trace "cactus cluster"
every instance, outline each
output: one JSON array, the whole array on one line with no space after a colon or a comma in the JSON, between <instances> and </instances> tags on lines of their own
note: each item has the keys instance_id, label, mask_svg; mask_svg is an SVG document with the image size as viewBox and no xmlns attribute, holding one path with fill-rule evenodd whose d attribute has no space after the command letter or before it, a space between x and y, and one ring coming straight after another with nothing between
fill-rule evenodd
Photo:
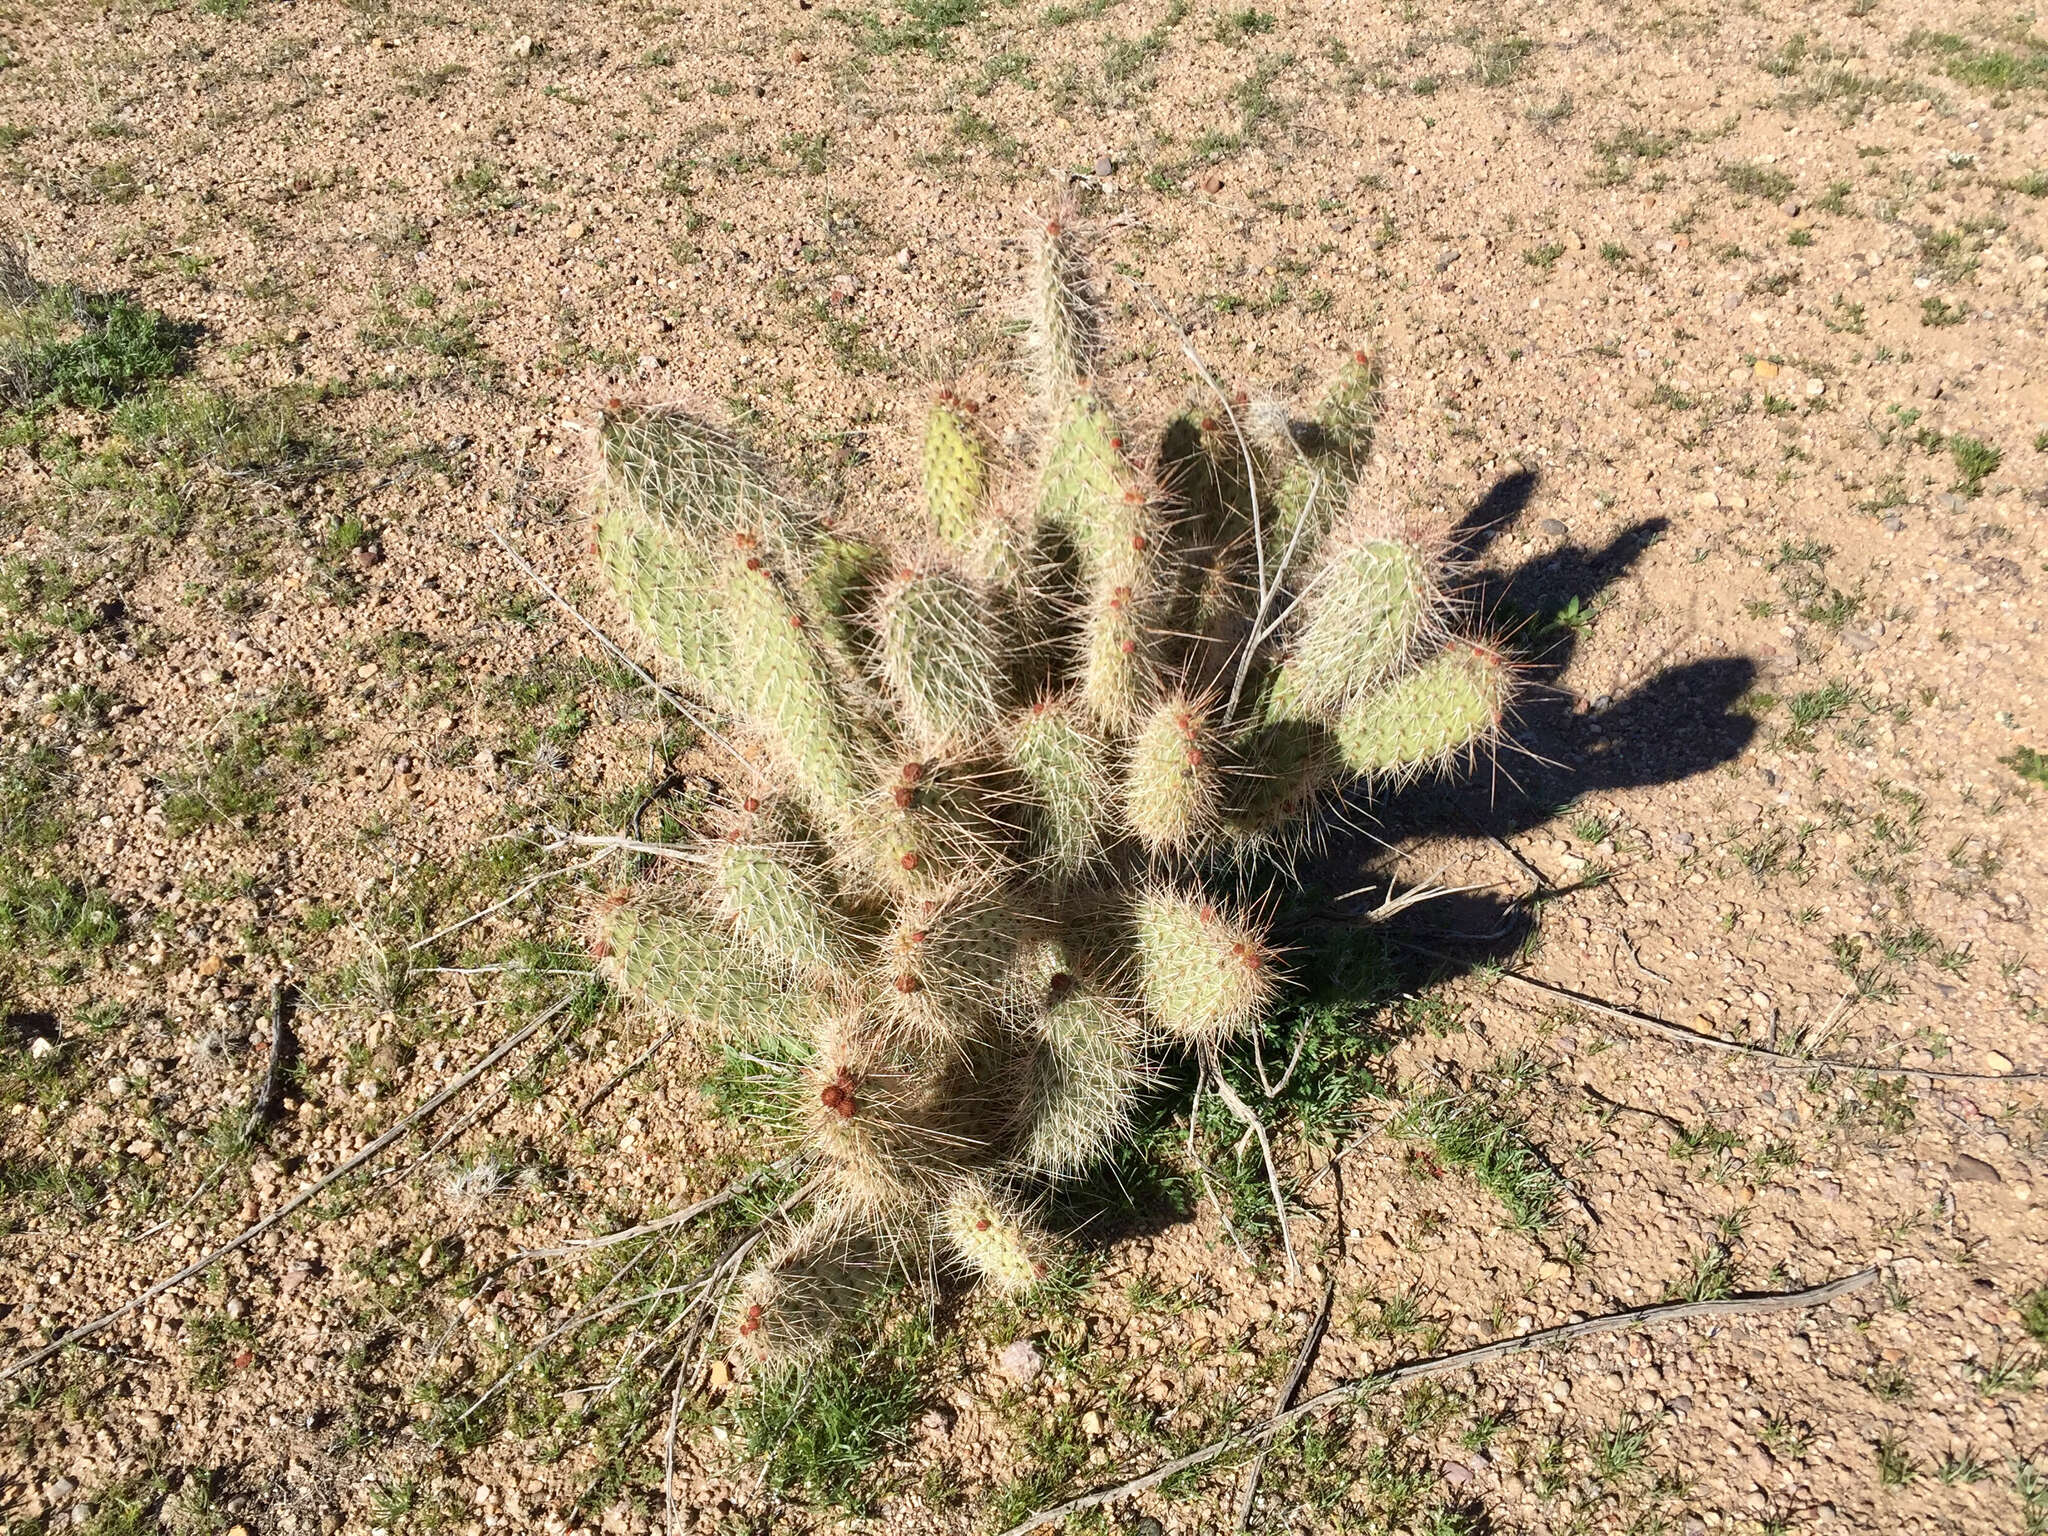
<instances>
[{"instance_id":1,"label":"cactus cluster","mask_svg":"<svg viewBox=\"0 0 2048 1536\"><path fill-rule=\"evenodd\" d=\"M1247 872L1298 846L1321 798L1359 779L1369 791L1464 758L1494 740L1510 693L1510 673L1491 646L1461 634L1438 548L1361 486L1378 404L1376 366L1363 352L1344 360L1312 420L1294 420L1280 401L1218 392L1144 437L1122 425L1103 384L1099 314L1079 234L1062 218L1039 230L1028 283L1036 411L1027 447L999 454L972 401L941 390L923 423L921 504L894 530L857 540L835 532L728 434L680 410L610 407L602 417L593 546L604 576L670 678L734 721L751 771L666 878L607 900L595 918L594 948L617 986L760 1064L783 1098L763 1134L798 1140L820 1172L810 1216L780 1238L732 1299L734 1337L762 1361L812 1356L893 1273L928 1271L928 1253L1005 1292L1036 1285L1057 1253L1033 1209L1058 1182L1085 1174L1119 1138L1164 1052L1212 1053L1258 1025L1283 982L1269 927L1243 898Z\"/></svg>"}]
</instances>

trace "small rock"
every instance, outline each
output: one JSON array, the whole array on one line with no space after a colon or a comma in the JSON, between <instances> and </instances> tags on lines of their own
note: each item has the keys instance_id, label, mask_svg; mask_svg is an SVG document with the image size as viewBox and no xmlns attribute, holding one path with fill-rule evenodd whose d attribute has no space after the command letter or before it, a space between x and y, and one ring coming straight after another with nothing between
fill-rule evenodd
<instances>
[{"instance_id":1,"label":"small rock","mask_svg":"<svg viewBox=\"0 0 2048 1536\"><path fill-rule=\"evenodd\" d=\"M1028 1386L1043 1372L1044 1357L1034 1342L1028 1339L1019 1339L1006 1346L998 1356L998 1368L1019 1386Z\"/></svg>"},{"instance_id":2,"label":"small rock","mask_svg":"<svg viewBox=\"0 0 2048 1536\"><path fill-rule=\"evenodd\" d=\"M39 1061L57 1054L58 1047L50 1038L38 1036L29 1041L28 1052L31 1059Z\"/></svg>"},{"instance_id":3,"label":"small rock","mask_svg":"<svg viewBox=\"0 0 2048 1536\"><path fill-rule=\"evenodd\" d=\"M1905 526L1902 518L1896 513L1889 513L1881 520L1881 527L1888 533L1898 533L1903 531Z\"/></svg>"},{"instance_id":4,"label":"small rock","mask_svg":"<svg viewBox=\"0 0 2048 1536\"><path fill-rule=\"evenodd\" d=\"M1544 518L1537 523L1537 533L1549 537L1565 537L1569 531L1567 524L1556 518Z\"/></svg>"},{"instance_id":5,"label":"small rock","mask_svg":"<svg viewBox=\"0 0 2048 1536\"><path fill-rule=\"evenodd\" d=\"M1954 512L1961 512L1967 507L1966 497L1954 492L1939 492L1932 498L1934 505L1943 510Z\"/></svg>"},{"instance_id":6,"label":"small rock","mask_svg":"<svg viewBox=\"0 0 2048 1536\"><path fill-rule=\"evenodd\" d=\"M892 259L895 265L899 270L908 272L912 263L912 253L908 247L899 248Z\"/></svg>"},{"instance_id":7,"label":"small rock","mask_svg":"<svg viewBox=\"0 0 2048 1536\"><path fill-rule=\"evenodd\" d=\"M1993 1072L2003 1074L2013 1072L2014 1062L2003 1053L1996 1050L1987 1050L1985 1054L1985 1062L1988 1069Z\"/></svg>"},{"instance_id":8,"label":"small rock","mask_svg":"<svg viewBox=\"0 0 2048 1536\"><path fill-rule=\"evenodd\" d=\"M1104 1422L1098 1411L1091 1409L1084 1414L1082 1420L1082 1431L1091 1439L1100 1438L1104 1431Z\"/></svg>"},{"instance_id":9,"label":"small rock","mask_svg":"<svg viewBox=\"0 0 2048 1536\"><path fill-rule=\"evenodd\" d=\"M1874 649L1877 642L1867 633L1853 629L1844 629L1842 636L1843 644L1851 653L1862 654Z\"/></svg>"},{"instance_id":10,"label":"small rock","mask_svg":"<svg viewBox=\"0 0 2048 1536\"><path fill-rule=\"evenodd\" d=\"M1987 1162L1967 1154L1959 1154L1950 1171L1952 1179L1965 1182L2000 1183L2002 1178L1997 1169Z\"/></svg>"},{"instance_id":11,"label":"small rock","mask_svg":"<svg viewBox=\"0 0 2048 1536\"><path fill-rule=\"evenodd\" d=\"M1779 376L1781 369L1778 364L1767 359L1758 359L1753 366L1752 373L1757 378L1763 380L1773 379Z\"/></svg>"},{"instance_id":12,"label":"small rock","mask_svg":"<svg viewBox=\"0 0 2048 1536\"><path fill-rule=\"evenodd\" d=\"M511 46L510 50L513 56L521 58L528 58L538 51L538 45L533 37L529 35L522 35Z\"/></svg>"},{"instance_id":13,"label":"small rock","mask_svg":"<svg viewBox=\"0 0 2048 1536\"><path fill-rule=\"evenodd\" d=\"M726 1360L719 1359L712 1362L709 1373L709 1389L715 1392L723 1392L730 1387L732 1378L730 1366Z\"/></svg>"},{"instance_id":14,"label":"small rock","mask_svg":"<svg viewBox=\"0 0 2048 1536\"><path fill-rule=\"evenodd\" d=\"M1780 211L1788 218L1797 217L1801 210L1801 205L1795 200L1789 199L1780 204Z\"/></svg>"},{"instance_id":15,"label":"small rock","mask_svg":"<svg viewBox=\"0 0 2048 1536\"><path fill-rule=\"evenodd\" d=\"M67 1478L59 1477L47 1485L44 1490L45 1496L51 1503L61 1502L77 1491L77 1485Z\"/></svg>"},{"instance_id":16,"label":"small rock","mask_svg":"<svg viewBox=\"0 0 2048 1536\"><path fill-rule=\"evenodd\" d=\"M588 232L587 226L581 221L577 220L570 223L564 231L566 239L572 242L582 239Z\"/></svg>"},{"instance_id":17,"label":"small rock","mask_svg":"<svg viewBox=\"0 0 2048 1536\"><path fill-rule=\"evenodd\" d=\"M1805 385L1805 393L1808 398L1818 398L1824 395L1826 386L1823 380L1816 378L1810 378Z\"/></svg>"},{"instance_id":18,"label":"small rock","mask_svg":"<svg viewBox=\"0 0 2048 1536\"><path fill-rule=\"evenodd\" d=\"M1093 172L1099 178L1105 178L1113 175L1116 169L1114 161L1108 155L1098 156L1094 163Z\"/></svg>"},{"instance_id":19,"label":"small rock","mask_svg":"<svg viewBox=\"0 0 2048 1536\"><path fill-rule=\"evenodd\" d=\"M801 64L807 62L809 55L801 46L792 46L789 52L789 60L794 64Z\"/></svg>"},{"instance_id":20,"label":"small rock","mask_svg":"<svg viewBox=\"0 0 2048 1536\"><path fill-rule=\"evenodd\" d=\"M1204 191L1213 195L1222 192L1224 185L1224 179L1218 174L1212 173L1201 184Z\"/></svg>"},{"instance_id":21,"label":"small rock","mask_svg":"<svg viewBox=\"0 0 2048 1536\"><path fill-rule=\"evenodd\" d=\"M1458 1486L1462 1486L1470 1482L1473 1476L1471 1468L1462 1462L1449 1462L1442 1469L1442 1475L1446 1481Z\"/></svg>"}]
</instances>

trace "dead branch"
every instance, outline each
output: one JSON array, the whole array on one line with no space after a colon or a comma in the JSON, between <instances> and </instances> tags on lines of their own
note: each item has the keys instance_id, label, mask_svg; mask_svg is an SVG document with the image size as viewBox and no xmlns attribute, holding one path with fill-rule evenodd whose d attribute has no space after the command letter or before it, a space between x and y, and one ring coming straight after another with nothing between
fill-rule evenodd
<instances>
[{"instance_id":1,"label":"dead branch","mask_svg":"<svg viewBox=\"0 0 2048 1536\"><path fill-rule=\"evenodd\" d=\"M2048 1083L2048 1071L1979 1072L1950 1068L1896 1066L1796 1055L1709 1034L1650 1015L1620 1007L1585 994L1505 969L1495 973L1502 979L1683 1045L1751 1058L1769 1070L1808 1073L1825 1069L1888 1076L1916 1076L1945 1080L2014 1083ZM1469 963L1455 955L1396 938L1402 948L1453 964L1462 965Z\"/></svg>"},{"instance_id":2,"label":"dead branch","mask_svg":"<svg viewBox=\"0 0 2048 1536\"><path fill-rule=\"evenodd\" d=\"M1403 1365L1341 1384L1274 1416L1255 1428L1234 1433L1131 1480L1081 1496L1032 1515L1002 1534L1021 1536L1077 1514L1150 1489L1180 1473L1212 1461L1235 1449L1265 1444L1303 1418L1373 1392L1410 1380L1453 1373L1531 1350L1637 1326L1663 1325L1708 1317L1727 1317L1816 1308L1870 1284L1881 1272L1875 1265L1826 1284L1798 1291L1712 1301L1655 1305L1553 1328Z\"/></svg>"},{"instance_id":3,"label":"dead branch","mask_svg":"<svg viewBox=\"0 0 2048 1536\"><path fill-rule=\"evenodd\" d=\"M1319 1312L1305 1337L1294 1366L1277 1402L1277 1411L1284 1412L1291 1409L1326 1331L1334 1301L1336 1279L1332 1275L1326 1280L1325 1293ZM1248 1528L1268 1447L1263 1445L1252 1463L1238 1502L1235 1528L1241 1532Z\"/></svg>"},{"instance_id":4,"label":"dead branch","mask_svg":"<svg viewBox=\"0 0 2048 1536\"><path fill-rule=\"evenodd\" d=\"M239 1250L304 1207L330 1187L364 1167L518 1047L571 1002L566 997L488 1052L478 1063L445 1086L339 1168L233 1238L141 1292L126 1303L68 1331L50 1343L0 1369L0 1381L9 1380L73 1344L133 1314L157 1298L203 1272L229 1254Z\"/></svg>"}]
</instances>

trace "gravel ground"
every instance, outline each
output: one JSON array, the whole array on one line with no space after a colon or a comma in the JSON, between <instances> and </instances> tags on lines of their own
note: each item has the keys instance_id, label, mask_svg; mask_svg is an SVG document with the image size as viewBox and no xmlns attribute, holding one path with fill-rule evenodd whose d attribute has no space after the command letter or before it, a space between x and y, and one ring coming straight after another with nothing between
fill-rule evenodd
<instances>
[{"instance_id":1,"label":"gravel ground","mask_svg":"<svg viewBox=\"0 0 2048 1536\"><path fill-rule=\"evenodd\" d=\"M565 4L451 11L357 0L175 0L0 15L0 168L33 276L163 311L191 343L174 419L74 403L0 416L0 1003L0 1351L16 1359L283 1206L529 1021L540 1029L416 1134L215 1268L8 1386L0 1523L15 1532L658 1531L672 1410L675 1530L988 1531L1269 1412L1327 1293L1335 1298L1304 1392L1397 1362L1675 1296L1786 1289L1880 1265L1881 1282L1826 1310L1615 1335L1386 1395L1273 1450L1254 1531L2048 1532L2048 1131L2041 578L2048 565L2048 46L2005 12L1866 0L1844 8L1200 6L917 0L909 10ZM1114 384L1145 420L1189 398L1175 324L1222 374L1300 394L1361 341L1387 360L1389 493L1456 542L1531 674L1515 748L1470 783L1397 795L1316 872L1330 887L1469 886L1390 921L1375 1096L1327 1135L1285 1139L1301 1277L1198 1199L1160 1197L1090 1228L1085 1279L1042 1304L949 1297L934 1331L849 1368L910 1381L859 1494L777 1484L797 1453L722 1359L656 1386L616 1366L638 1334L568 1335L479 1408L497 1373L583 1306L691 1276L741 1227L564 1257L534 1254L712 1194L760 1153L695 1088L706 1064L576 976L579 896L616 872L549 839L687 816L722 764L545 596L507 551L621 639L586 552L588 430L605 399L682 400L735 420L839 517L885 518L913 480L916 419L931 386L963 379L1002 427L1018 394L1008 303L1029 213L1067 185L1093 223L1121 339ZM1569 1185L1533 1223L1393 1114L1443 1088L1487 1109ZM1209 1531L1236 1517L1239 1464L1112 1508L1111 1530ZM296 1065L259 1128L273 982L287 983ZM1587 998L1802 1060L1702 1051L1584 1006Z\"/></svg>"}]
</instances>

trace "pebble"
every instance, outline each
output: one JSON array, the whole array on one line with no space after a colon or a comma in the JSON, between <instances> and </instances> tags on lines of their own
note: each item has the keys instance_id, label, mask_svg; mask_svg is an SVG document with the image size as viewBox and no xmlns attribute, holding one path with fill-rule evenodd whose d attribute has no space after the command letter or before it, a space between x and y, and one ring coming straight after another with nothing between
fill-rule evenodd
<instances>
[{"instance_id":1,"label":"pebble","mask_svg":"<svg viewBox=\"0 0 2048 1536\"><path fill-rule=\"evenodd\" d=\"M1568 524L1556 518L1543 518L1537 525L1537 533L1549 537L1565 537L1569 532Z\"/></svg>"},{"instance_id":2,"label":"pebble","mask_svg":"<svg viewBox=\"0 0 2048 1536\"><path fill-rule=\"evenodd\" d=\"M52 1040L43 1036L36 1036L29 1042L28 1053L31 1059L40 1061L57 1053L58 1048Z\"/></svg>"},{"instance_id":3,"label":"pebble","mask_svg":"<svg viewBox=\"0 0 2048 1536\"><path fill-rule=\"evenodd\" d=\"M587 227L581 220L570 222L564 233L566 239L572 242L582 239L588 232Z\"/></svg>"},{"instance_id":4,"label":"pebble","mask_svg":"<svg viewBox=\"0 0 2048 1536\"><path fill-rule=\"evenodd\" d=\"M1219 175L1213 173L1202 182L1203 190L1211 194L1219 193L1223 190L1224 184L1223 178Z\"/></svg>"},{"instance_id":5,"label":"pebble","mask_svg":"<svg viewBox=\"0 0 2048 1536\"><path fill-rule=\"evenodd\" d=\"M1462 1462L1449 1462L1442 1468L1442 1474L1445 1480L1457 1486L1463 1486L1471 1481L1473 1474L1471 1468Z\"/></svg>"},{"instance_id":6,"label":"pebble","mask_svg":"<svg viewBox=\"0 0 2048 1536\"><path fill-rule=\"evenodd\" d=\"M2014 1068L2013 1060L1997 1050L1987 1050L1985 1054L1985 1062L1988 1069L1993 1072L2003 1074L2012 1072Z\"/></svg>"},{"instance_id":7,"label":"pebble","mask_svg":"<svg viewBox=\"0 0 2048 1536\"><path fill-rule=\"evenodd\" d=\"M1098 156L1094 164L1094 174L1099 178L1104 178L1113 175L1116 169L1114 161L1108 155Z\"/></svg>"},{"instance_id":8,"label":"pebble","mask_svg":"<svg viewBox=\"0 0 2048 1536\"><path fill-rule=\"evenodd\" d=\"M1752 371L1755 377L1762 380L1774 379L1782 372L1779 365L1767 359L1759 359L1754 363Z\"/></svg>"},{"instance_id":9,"label":"pebble","mask_svg":"<svg viewBox=\"0 0 2048 1536\"><path fill-rule=\"evenodd\" d=\"M1028 1386L1042 1373L1045 1359L1035 1343L1028 1339L1018 1339L1006 1346L998 1356L998 1367L1008 1377L1021 1386Z\"/></svg>"},{"instance_id":10,"label":"pebble","mask_svg":"<svg viewBox=\"0 0 2048 1536\"><path fill-rule=\"evenodd\" d=\"M1084 1413L1081 1421L1083 1432L1091 1439L1100 1438L1104 1431L1104 1422L1098 1411L1091 1409Z\"/></svg>"},{"instance_id":11,"label":"pebble","mask_svg":"<svg viewBox=\"0 0 2048 1536\"><path fill-rule=\"evenodd\" d=\"M1787 218L1796 217L1801 211L1801 204L1795 200L1788 199L1780 205L1780 210Z\"/></svg>"},{"instance_id":12,"label":"pebble","mask_svg":"<svg viewBox=\"0 0 2048 1536\"><path fill-rule=\"evenodd\" d=\"M2001 1183L2002 1178L1997 1169L1987 1162L1967 1154L1959 1154L1950 1171L1952 1179L1965 1182L1990 1183Z\"/></svg>"}]
</instances>

